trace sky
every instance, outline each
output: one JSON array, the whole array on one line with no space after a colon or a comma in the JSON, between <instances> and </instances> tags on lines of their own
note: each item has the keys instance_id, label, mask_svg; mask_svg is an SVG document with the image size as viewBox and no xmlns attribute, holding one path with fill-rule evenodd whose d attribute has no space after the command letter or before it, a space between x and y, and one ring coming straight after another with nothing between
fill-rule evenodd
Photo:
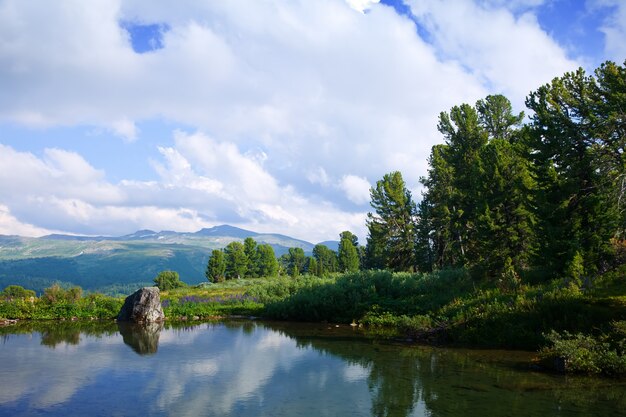
<instances>
[{"instance_id":1,"label":"sky","mask_svg":"<svg viewBox=\"0 0 626 417\"><path fill-rule=\"evenodd\" d=\"M225 223L259 232L281 233L313 242L338 239L339 233L349 229L365 243L370 188L387 173L400 170L415 201L421 200L420 176L425 175L431 146L444 142L436 127L439 113L462 103L472 104L490 94L504 94L520 112L528 93L564 73L581 67L590 73L607 59L623 65L626 58L626 1L618 0L264 0L253 1L145 0L0 0L0 234L35 236L57 233L118 236L143 229L191 232Z\"/></svg>"}]
</instances>

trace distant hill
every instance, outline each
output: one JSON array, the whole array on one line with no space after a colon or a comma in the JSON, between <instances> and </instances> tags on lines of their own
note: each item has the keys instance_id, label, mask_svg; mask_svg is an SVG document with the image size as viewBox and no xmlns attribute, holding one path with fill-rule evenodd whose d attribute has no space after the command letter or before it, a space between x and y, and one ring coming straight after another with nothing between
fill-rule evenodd
<instances>
[{"instance_id":1,"label":"distant hill","mask_svg":"<svg viewBox=\"0 0 626 417\"><path fill-rule=\"evenodd\" d=\"M334 251L338 251L340 241L324 241L319 243L321 245L327 246L330 249Z\"/></svg>"},{"instance_id":2,"label":"distant hill","mask_svg":"<svg viewBox=\"0 0 626 417\"><path fill-rule=\"evenodd\" d=\"M190 233L163 231L141 230L131 234L117 237L96 236L79 236L55 234L37 238L0 235L0 289L12 284L16 284L39 291L57 281L70 285L79 285L87 290L95 290L113 293L127 293L142 285L151 284L153 279L160 271L168 269L177 271L181 275L181 279L191 285L205 281L204 273L210 252L214 249L222 248L232 241L241 241L247 237L252 237L259 243L271 244L278 257L287 252L290 247L300 247L309 255L315 245L308 242L279 234L259 233L227 225L222 225ZM336 242L328 242L328 247L336 251Z\"/></svg>"}]
</instances>

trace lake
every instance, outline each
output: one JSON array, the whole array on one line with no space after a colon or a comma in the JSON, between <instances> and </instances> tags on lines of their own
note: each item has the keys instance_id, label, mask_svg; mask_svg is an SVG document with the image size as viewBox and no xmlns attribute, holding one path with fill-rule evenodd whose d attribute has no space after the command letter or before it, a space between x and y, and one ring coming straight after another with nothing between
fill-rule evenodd
<instances>
[{"instance_id":1,"label":"lake","mask_svg":"<svg viewBox=\"0 0 626 417\"><path fill-rule=\"evenodd\" d=\"M544 374L527 369L528 353L439 349L371 339L349 326L274 323L251 321L221 321L200 324L135 326L96 322L26 323L0 328L0 416L353 416L626 416L626 385L623 381Z\"/></svg>"}]
</instances>

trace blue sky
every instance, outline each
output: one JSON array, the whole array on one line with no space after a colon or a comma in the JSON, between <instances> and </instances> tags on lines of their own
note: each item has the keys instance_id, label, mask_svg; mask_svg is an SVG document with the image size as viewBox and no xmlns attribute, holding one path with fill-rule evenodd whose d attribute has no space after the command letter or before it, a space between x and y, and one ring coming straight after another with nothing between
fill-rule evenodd
<instances>
[{"instance_id":1,"label":"blue sky","mask_svg":"<svg viewBox=\"0 0 626 417\"><path fill-rule=\"evenodd\" d=\"M505 94L520 111L526 94L555 77L581 66L591 72L606 59L622 63L626 58L626 2L618 0L384 0L380 3L367 0L182 2L96 0L87 7L80 1L0 0L0 157L0 234L43 235L52 232L116 236L142 229L190 231L225 223L258 231L283 233L314 242L336 239L342 230L352 230L364 241L370 187L386 173L400 169L418 201L430 147L443 140L436 130L438 112L497 93Z\"/></svg>"}]
</instances>

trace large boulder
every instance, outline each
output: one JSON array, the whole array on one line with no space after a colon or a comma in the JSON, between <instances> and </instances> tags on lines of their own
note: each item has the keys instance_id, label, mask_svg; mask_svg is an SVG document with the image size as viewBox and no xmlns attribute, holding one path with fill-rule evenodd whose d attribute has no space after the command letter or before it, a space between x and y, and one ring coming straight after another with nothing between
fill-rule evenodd
<instances>
[{"instance_id":1,"label":"large boulder","mask_svg":"<svg viewBox=\"0 0 626 417\"><path fill-rule=\"evenodd\" d=\"M160 293L158 287L144 287L127 297L117 317L117 321L128 321L140 323L163 321L165 317L162 308L160 298Z\"/></svg>"}]
</instances>

